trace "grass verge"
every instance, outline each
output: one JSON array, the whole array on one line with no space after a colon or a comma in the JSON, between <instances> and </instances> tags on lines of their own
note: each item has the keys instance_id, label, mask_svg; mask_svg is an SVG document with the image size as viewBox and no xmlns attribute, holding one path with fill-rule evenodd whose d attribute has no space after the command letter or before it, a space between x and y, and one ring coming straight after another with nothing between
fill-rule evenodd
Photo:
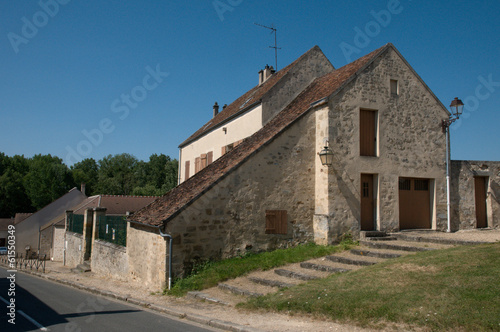
<instances>
[{"instance_id":1,"label":"grass verge","mask_svg":"<svg viewBox=\"0 0 500 332\"><path fill-rule=\"evenodd\" d=\"M321 257L336 252L346 250L356 244L349 235L338 245L336 246L320 246L312 243L296 246L296 247L255 254L248 254L244 256L224 260L215 262L210 261L196 267L191 275L185 278L176 281L170 291L165 291L165 294L177 296L184 296L188 291L201 290L215 286L221 282L244 275L255 270L267 270L284 265L303 261L314 258Z\"/></svg>"},{"instance_id":2,"label":"grass verge","mask_svg":"<svg viewBox=\"0 0 500 332\"><path fill-rule=\"evenodd\" d=\"M356 271L334 275L326 279L315 281L255 299L250 299L248 303L239 305L246 308L262 309L301 314L305 313L332 319L336 321L354 323L362 326L380 327L389 322L432 330L475 331L500 331L500 243L470 247L466 246L443 250L420 253L392 260Z\"/></svg>"}]
</instances>

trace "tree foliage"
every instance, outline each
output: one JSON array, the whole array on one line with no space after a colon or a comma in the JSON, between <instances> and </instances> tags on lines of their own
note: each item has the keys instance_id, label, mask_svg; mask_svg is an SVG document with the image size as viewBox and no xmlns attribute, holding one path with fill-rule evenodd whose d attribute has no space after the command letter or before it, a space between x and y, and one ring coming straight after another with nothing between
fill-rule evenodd
<instances>
[{"instance_id":1,"label":"tree foliage","mask_svg":"<svg viewBox=\"0 0 500 332\"><path fill-rule=\"evenodd\" d=\"M178 162L163 154L154 154L150 156L149 161L140 161L135 157L126 153L114 155L109 155L98 161L88 158L69 167L64 164L61 158L49 155L36 155L31 158L17 155L10 157L0 151L0 218L7 218L12 217L19 212L34 212L62 196L75 186L79 188L81 183L86 183L86 195L108 194L121 195L149 195L156 196L163 195L177 185Z\"/></svg>"}]
</instances>

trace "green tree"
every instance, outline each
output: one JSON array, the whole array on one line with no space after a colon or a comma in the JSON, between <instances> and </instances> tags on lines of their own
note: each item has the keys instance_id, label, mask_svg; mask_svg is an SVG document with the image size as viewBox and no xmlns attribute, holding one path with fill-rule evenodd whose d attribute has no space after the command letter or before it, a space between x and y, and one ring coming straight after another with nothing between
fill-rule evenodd
<instances>
[{"instance_id":1,"label":"green tree","mask_svg":"<svg viewBox=\"0 0 500 332\"><path fill-rule=\"evenodd\" d=\"M109 155L98 162L99 165L97 191L100 194L125 195L130 195L136 185L135 170L138 164L137 158L127 153L124 153L113 156Z\"/></svg>"},{"instance_id":2,"label":"green tree","mask_svg":"<svg viewBox=\"0 0 500 332\"><path fill-rule=\"evenodd\" d=\"M34 212L35 210L32 206L30 199L27 195L23 183L23 179L28 171L28 163L24 156L15 156L11 158L0 152L0 218L6 218L13 217L18 212Z\"/></svg>"},{"instance_id":3,"label":"green tree","mask_svg":"<svg viewBox=\"0 0 500 332\"><path fill-rule=\"evenodd\" d=\"M91 196L97 194L96 189L97 189L98 173L99 167L96 161L92 158L87 158L75 164L71 167L71 171L74 183L77 185L84 183L86 184L85 192L87 196Z\"/></svg>"},{"instance_id":4,"label":"green tree","mask_svg":"<svg viewBox=\"0 0 500 332\"><path fill-rule=\"evenodd\" d=\"M162 187L162 189L165 193L177 186L178 180L178 161L179 160L175 159L170 161L165 165L165 181Z\"/></svg>"},{"instance_id":5,"label":"green tree","mask_svg":"<svg viewBox=\"0 0 500 332\"><path fill-rule=\"evenodd\" d=\"M32 206L37 209L40 209L68 192L70 188L74 186L73 179L67 166L63 163L61 158L44 155L39 154L28 160L29 170L23 181L27 196L30 198Z\"/></svg>"}]
</instances>

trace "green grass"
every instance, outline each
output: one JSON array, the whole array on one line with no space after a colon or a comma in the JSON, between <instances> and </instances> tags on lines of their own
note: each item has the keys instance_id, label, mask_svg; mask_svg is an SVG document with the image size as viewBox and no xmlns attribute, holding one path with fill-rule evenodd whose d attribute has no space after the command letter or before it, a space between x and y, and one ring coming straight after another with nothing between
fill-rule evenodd
<instances>
[{"instance_id":1,"label":"green grass","mask_svg":"<svg viewBox=\"0 0 500 332\"><path fill-rule=\"evenodd\" d=\"M244 256L213 262L209 261L195 267L191 275L183 279L177 280L170 291L165 291L167 295L181 296L185 295L188 291L201 290L215 286L221 282L244 275L252 271L259 270L268 270L273 268L314 258L321 257L339 251L345 250L356 244L349 235L338 246L321 246L311 243L290 248L256 254L248 254Z\"/></svg>"},{"instance_id":2,"label":"green grass","mask_svg":"<svg viewBox=\"0 0 500 332\"><path fill-rule=\"evenodd\" d=\"M273 294L250 300L241 306L246 308L271 310L293 314L311 314L318 317L324 317L340 322L347 322L367 327L380 328L392 323L412 327L422 327L426 330L453 331L500 331L500 243L469 247L459 247L450 249L420 253L388 261L356 271L336 275L288 289Z\"/></svg>"}]
</instances>

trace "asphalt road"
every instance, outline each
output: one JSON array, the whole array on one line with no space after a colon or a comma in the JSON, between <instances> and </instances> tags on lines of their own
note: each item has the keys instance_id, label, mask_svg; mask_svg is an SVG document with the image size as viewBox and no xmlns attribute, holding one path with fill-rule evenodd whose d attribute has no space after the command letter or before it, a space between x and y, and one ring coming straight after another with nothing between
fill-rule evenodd
<instances>
[{"instance_id":1,"label":"asphalt road","mask_svg":"<svg viewBox=\"0 0 500 332\"><path fill-rule=\"evenodd\" d=\"M122 303L75 289L53 282L21 273L8 273L5 268L0 267L0 304L1 308L0 331L69 331L73 332L86 331L180 331L184 332L217 331L210 328L204 328L197 325L167 317L135 306ZM12 306L10 300L14 300L15 308L9 309L8 305ZM13 274L15 278L15 283L11 283L12 279L9 279ZM12 317L16 317L12 325Z\"/></svg>"}]
</instances>

